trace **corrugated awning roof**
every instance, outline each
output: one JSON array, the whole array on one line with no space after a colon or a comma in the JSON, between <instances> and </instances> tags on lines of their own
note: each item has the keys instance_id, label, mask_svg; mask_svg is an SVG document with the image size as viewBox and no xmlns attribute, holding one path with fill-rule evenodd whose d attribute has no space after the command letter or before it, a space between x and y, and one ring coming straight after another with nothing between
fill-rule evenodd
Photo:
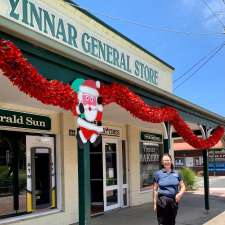
<instances>
[{"instance_id":1,"label":"corrugated awning roof","mask_svg":"<svg viewBox=\"0 0 225 225\"><path fill-rule=\"evenodd\" d=\"M190 150L198 150L196 149L187 143L185 142L181 142L179 143L174 143L173 145L174 151ZM211 148L214 149L219 149L224 148L224 146L222 142L223 141L219 141L214 147Z\"/></svg>"}]
</instances>

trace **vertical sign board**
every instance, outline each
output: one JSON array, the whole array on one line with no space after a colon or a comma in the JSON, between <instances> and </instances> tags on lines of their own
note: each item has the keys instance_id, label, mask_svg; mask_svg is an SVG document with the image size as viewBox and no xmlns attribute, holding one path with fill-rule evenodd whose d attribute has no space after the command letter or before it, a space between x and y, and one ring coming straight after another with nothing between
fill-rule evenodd
<instances>
[{"instance_id":1,"label":"vertical sign board","mask_svg":"<svg viewBox=\"0 0 225 225\"><path fill-rule=\"evenodd\" d=\"M214 149L210 150L209 151L208 155L209 159L209 171L212 172L212 171L219 172L223 172L224 174L225 170L225 149L215 149L213 150Z\"/></svg>"},{"instance_id":2,"label":"vertical sign board","mask_svg":"<svg viewBox=\"0 0 225 225\"><path fill-rule=\"evenodd\" d=\"M153 179L153 173L157 170L159 169L160 158L161 152L161 148L160 144L162 144L162 136L163 135L146 132L141 132L140 137L140 173L141 179L140 181L141 189L144 190L147 188L149 188L152 183Z\"/></svg>"}]
</instances>

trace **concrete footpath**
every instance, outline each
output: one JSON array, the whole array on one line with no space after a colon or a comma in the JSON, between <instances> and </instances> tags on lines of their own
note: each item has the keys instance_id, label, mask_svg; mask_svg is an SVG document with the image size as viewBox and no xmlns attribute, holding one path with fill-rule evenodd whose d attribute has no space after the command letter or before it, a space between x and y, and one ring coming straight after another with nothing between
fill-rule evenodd
<instances>
[{"instance_id":1,"label":"concrete footpath","mask_svg":"<svg viewBox=\"0 0 225 225\"><path fill-rule=\"evenodd\" d=\"M225 212L224 212L220 214L214 218L204 224L205 225L224 225L225 223Z\"/></svg>"},{"instance_id":2,"label":"concrete footpath","mask_svg":"<svg viewBox=\"0 0 225 225\"><path fill-rule=\"evenodd\" d=\"M225 198L220 196L210 196L210 209L208 213L205 212L204 207L204 196L196 192L186 192L179 206L179 208L176 225L225 225ZM91 219L91 225L157 225L156 216L152 209L152 205L150 203L134 207L119 209L110 212L106 212L104 215L93 217Z\"/></svg>"}]
</instances>

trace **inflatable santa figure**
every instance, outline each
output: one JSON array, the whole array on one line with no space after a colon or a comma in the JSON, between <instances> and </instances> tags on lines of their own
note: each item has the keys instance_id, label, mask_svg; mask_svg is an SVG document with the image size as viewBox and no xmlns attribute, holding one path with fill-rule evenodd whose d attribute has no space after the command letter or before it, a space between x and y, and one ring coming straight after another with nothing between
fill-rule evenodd
<instances>
[{"instance_id":1,"label":"inflatable santa figure","mask_svg":"<svg viewBox=\"0 0 225 225\"><path fill-rule=\"evenodd\" d=\"M98 137L99 133L103 132L103 129L101 121L102 119L103 107L101 103L101 98L99 95L100 82L98 81L78 79L73 82L72 87L77 93L78 99L78 103L76 107L76 112L78 116L77 120L78 130L78 137L81 139L82 143L87 143L87 141L94 143Z\"/></svg>"}]
</instances>

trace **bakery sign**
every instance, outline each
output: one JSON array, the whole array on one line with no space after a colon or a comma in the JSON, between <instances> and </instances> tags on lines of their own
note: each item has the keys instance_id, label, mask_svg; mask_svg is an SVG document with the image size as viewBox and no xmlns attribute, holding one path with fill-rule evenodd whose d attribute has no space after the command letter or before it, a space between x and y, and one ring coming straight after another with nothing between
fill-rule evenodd
<instances>
[{"instance_id":1,"label":"bakery sign","mask_svg":"<svg viewBox=\"0 0 225 225\"><path fill-rule=\"evenodd\" d=\"M160 149L160 148L159 144L155 143L145 142L140 142L140 161L144 164L155 163L159 163Z\"/></svg>"}]
</instances>

